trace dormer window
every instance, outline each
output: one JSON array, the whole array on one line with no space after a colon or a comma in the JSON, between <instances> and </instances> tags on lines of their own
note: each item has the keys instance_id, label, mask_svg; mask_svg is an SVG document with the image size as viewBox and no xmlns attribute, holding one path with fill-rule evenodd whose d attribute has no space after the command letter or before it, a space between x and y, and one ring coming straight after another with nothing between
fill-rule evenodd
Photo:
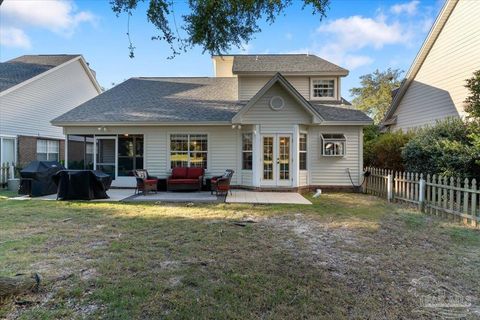
<instances>
[{"instance_id":1,"label":"dormer window","mask_svg":"<svg viewBox=\"0 0 480 320\"><path fill-rule=\"evenodd\" d=\"M337 84L336 83L336 79L332 78L311 78L311 100L336 100L336 93L337 89L336 88Z\"/></svg>"}]
</instances>

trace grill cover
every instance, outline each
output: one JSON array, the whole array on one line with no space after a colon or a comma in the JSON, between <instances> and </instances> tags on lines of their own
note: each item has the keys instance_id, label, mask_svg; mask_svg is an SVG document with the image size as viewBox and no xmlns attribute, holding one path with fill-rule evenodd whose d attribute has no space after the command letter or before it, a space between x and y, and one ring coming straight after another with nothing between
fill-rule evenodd
<instances>
[{"instance_id":1,"label":"grill cover","mask_svg":"<svg viewBox=\"0 0 480 320\"><path fill-rule=\"evenodd\" d=\"M58 188L57 200L81 200L104 199L108 199L109 197L106 192L110 187L113 178L109 175L97 170L61 170L53 178Z\"/></svg>"},{"instance_id":2,"label":"grill cover","mask_svg":"<svg viewBox=\"0 0 480 320\"><path fill-rule=\"evenodd\" d=\"M33 197L54 194L57 192L57 187L52 178L58 171L66 169L59 162L53 161L32 161L22 170L20 172L21 179L19 193L22 194L27 194Z\"/></svg>"}]
</instances>

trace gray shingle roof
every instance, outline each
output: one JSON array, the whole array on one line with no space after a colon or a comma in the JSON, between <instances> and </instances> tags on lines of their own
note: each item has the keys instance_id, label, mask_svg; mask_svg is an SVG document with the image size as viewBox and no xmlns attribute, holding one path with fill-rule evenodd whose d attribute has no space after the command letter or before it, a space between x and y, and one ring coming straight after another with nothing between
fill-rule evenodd
<instances>
[{"instance_id":1,"label":"gray shingle roof","mask_svg":"<svg viewBox=\"0 0 480 320\"><path fill-rule=\"evenodd\" d=\"M325 121L354 121L369 122L373 121L365 113L359 110L339 107L328 105L323 104L325 103L314 103L310 103L313 107L320 115Z\"/></svg>"},{"instance_id":2,"label":"gray shingle roof","mask_svg":"<svg viewBox=\"0 0 480 320\"><path fill-rule=\"evenodd\" d=\"M243 105L237 102L237 87L235 78L131 78L85 103L53 120L54 123L74 122L78 123L85 122L101 123L106 122L153 122L230 121Z\"/></svg>"},{"instance_id":3,"label":"gray shingle roof","mask_svg":"<svg viewBox=\"0 0 480 320\"><path fill-rule=\"evenodd\" d=\"M233 73L274 73L278 72L283 73L331 73L347 75L349 71L314 55L306 54L279 54L277 55L234 55L233 65L232 69Z\"/></svg>"},{"instance_id":4,"label":"gray shingle roof","mask_svg":"<svg viewBox=\"0 0 480 320\"><path fill-rule=\"evenodd\" d=\"M53 120L53 124L76 123L136 123L215 122L229 122L242 107L246 105L246 102L238 102L237 78L185 78L132 78L120 84ZM328 121L372 121L362 111L332 106L332 105L349 104L344 98L341 102L327 101L319 103L309 102L322 118Z\"/></svg>"},{"instance_id":5,"label":"gray shingle roof","mask_svg":"<svg viewBox=\"0 0 480 320\"><path fill-rule=\"evenodd\" d=\"M25 81L68 61L79 56L80 55L24 55L6 62L0 63L0 92L10 88Z\"/></svg>"}]
</instances>

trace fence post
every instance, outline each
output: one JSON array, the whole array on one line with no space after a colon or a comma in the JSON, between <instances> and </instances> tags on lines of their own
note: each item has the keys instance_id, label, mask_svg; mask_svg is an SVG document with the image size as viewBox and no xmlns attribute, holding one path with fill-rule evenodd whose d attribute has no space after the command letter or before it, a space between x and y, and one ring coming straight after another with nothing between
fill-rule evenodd
<instances>
[{"instance_id":1,"label":"fence post","mask_svg":"<svg viewBox=\"0 0 480 320\"><path fill-rule=\"evenodd\" d=\"M393 199L393 182L392 173L389 173L387 176L387 198L388 202L391 202Z\"/></svg>"},{"instance_id":2,"label":"fence post","mask_svg":"<svg viewBox=\"0 0 480 320\"><path fill-rule=\"evenodd\" d=\"M426 184L424 179L422 175L419 181L419 195L418 193L419 199L419 209L423 212L425 208L425 200Z\"/></svg>"}]
</instances>

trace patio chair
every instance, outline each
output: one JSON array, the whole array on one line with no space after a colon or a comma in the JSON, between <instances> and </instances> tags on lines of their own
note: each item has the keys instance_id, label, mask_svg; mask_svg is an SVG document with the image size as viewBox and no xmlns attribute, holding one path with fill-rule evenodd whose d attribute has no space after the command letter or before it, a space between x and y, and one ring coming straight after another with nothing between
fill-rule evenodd
<instances>
[{"instance_id":1,"label":"patio chair","mask_svg":"<svg viewBox=\"0 0 480 320\"><path fill-rule=\"evenodd\" d=\"M230 185L230 184L232 177L234 173L234 170L228 169L227 169L223 175L214 177L211 178L211 193L212 195L214 191L217 196L219 193L223 193L228 194L229 190L231 194Z\"/></svg>"},{"instance_id":2,"label":"patio chair","mask_svg":"<svg viewBox=\"0 0 480 320\"><path fill-rule=\"evenodd\" d=\"M134 170L134 172L133 172L137 182L136 187L135 194L137 194L142 191L145 196L149 191L154 191L156 194L157 190L158 178L153 176L150 176L147 171L148 170L140 169L138 170Z\"/></svg>"}]
</instances>

